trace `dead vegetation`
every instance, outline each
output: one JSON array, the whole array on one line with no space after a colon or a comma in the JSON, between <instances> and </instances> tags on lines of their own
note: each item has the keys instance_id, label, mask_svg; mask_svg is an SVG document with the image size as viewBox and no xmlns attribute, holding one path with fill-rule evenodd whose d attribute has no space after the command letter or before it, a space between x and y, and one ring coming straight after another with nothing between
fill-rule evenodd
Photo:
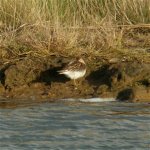
<instances>
[{"instance_id":1,"label":"dead vegetation","mask_svg":"<svg viewBox=\"0 0 150 150\"><path fill-rule=\"evenodd\" d=\"M127 49L131 52L135 50L138 52L146 52L150 47L150 0L84 0L86 1L78 0L62 0L64 1L56 0L0 0L0 57L3 59L15 58L23 54L32 54L38 57L44 57L49 55L70 56L84 55L93 56L100 56L109 53L108 51L116 50L116 53L122 53L126 54L123 49Z\"/></svg>"}]
</instances>

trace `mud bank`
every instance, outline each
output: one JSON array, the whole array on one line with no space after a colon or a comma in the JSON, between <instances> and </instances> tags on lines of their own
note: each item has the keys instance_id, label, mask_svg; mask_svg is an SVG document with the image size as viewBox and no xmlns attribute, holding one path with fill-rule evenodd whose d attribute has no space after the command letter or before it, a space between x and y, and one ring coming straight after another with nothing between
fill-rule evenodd
<instances>
[{"instance_id":1,"label":"mud bank","mask_svg":"<svg viewBox=\"0 0 150 150\"><path fill-rule=\"evenodd\" d=\"M76 98L109 97L114 97L119 101L142 102L150 102L150 66L149 62L144 62L137 60L124 57L113 58L111 55L109 59L104 59L100 57L90 58L91 59L84 58L87 64L87 74L83 79L79 79L78 82L77 89L74 85L73 82L64 76L57 73L65 64L65 63L69 62L71 58L60 57L56 56L50 56L42 58L26 56L16 61L1 64L0 77L1 82L0 87L0 96L3 101L15 99L20 101L25 99L29 100L33 100L41 102L44 101L51 101L59 99L68 98Z\"/></svg>"}]
</instances>

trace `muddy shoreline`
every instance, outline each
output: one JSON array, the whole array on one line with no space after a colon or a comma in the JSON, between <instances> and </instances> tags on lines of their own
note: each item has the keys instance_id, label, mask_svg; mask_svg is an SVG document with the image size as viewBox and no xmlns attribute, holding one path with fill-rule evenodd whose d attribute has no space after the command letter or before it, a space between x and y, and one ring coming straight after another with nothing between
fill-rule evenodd
<instances>
[{"instance_id":1,"label":"muddy shoreline","mask_svg":"<svg viewBox=\"0 0 150 150\"><path fill-rule=\"evenodd\" d=\"M94 57L87 60L87 56L83 56L83 58L87 64L87 73L85 77L78 80L77 88L75 88L73 82L64 76L63 75L59 75L57 71L61 69L64 65L72 59L71 57L54 56L50 56L42 58L26 55L24 56L9 62L1 64L0 75L1 84L0 85L0 95L1 99L0 101L1 105L5 103L5 101L14 99L20 102L25 99L30 101L34 100L40 102L49 101L53 101L58 99L71 98L85 98L100 97L104 98L109 97L113 97L120 101L141 102L150 102L150 63L145 61L140 61L137 59L129 58L125 56L115 57L114 59L113 55L106 59L105 57Z\"/></svg>"}]
</instances>

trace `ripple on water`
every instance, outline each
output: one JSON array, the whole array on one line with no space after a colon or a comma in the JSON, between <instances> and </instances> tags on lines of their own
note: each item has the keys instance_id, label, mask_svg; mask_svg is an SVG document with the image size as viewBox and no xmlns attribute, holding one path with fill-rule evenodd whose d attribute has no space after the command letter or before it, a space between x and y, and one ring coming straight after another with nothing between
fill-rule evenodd
<instances>
[{"instance_id":1,"label":"ripple on water","mask_svg":"<svg viewBox=\"0 0 150 150\"><path fill-rule=\"evenodd\" d=\"M117 102L89 103L83 103L83 101L78 103L73 102L69 103L68 102L56 103L43 104L36 106L31 106L22 108L10 109L0 109L0 144L1 150L13 150L42 149L69 149L67 150L74 149L105 149L112 150L129 149L150 150L150 104L141 104L121 103Z\"/></svg>"}]
</instances>

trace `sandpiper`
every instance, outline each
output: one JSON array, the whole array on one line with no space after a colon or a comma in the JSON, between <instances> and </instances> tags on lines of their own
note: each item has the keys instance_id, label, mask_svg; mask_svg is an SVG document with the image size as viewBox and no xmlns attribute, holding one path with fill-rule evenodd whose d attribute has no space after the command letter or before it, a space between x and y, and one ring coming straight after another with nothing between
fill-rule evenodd
<instances>
[{"instance_id":1,"label":"sandpiper","mask_svg":"<svg viewBox=\"0 0 150 150\"><path fill-rule=\"evenodd\" d=\"M66 65L63 69L59 71L59 74L63 74L69 78L73 80L74 80L74 84L76 87L76 83L75 80L84 76L86 72L86 65L83 59L81 58L77 58L76 60L72 61Z\"/></svg>"}]
</instances>

